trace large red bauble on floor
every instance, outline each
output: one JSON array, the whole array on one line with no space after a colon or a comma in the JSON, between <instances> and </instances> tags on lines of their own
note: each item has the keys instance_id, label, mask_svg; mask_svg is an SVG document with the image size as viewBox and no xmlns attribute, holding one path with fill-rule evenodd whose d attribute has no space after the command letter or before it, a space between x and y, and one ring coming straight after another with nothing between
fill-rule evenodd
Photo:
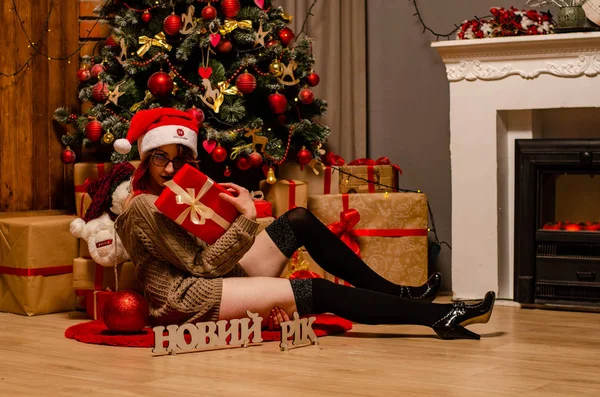
<instances>
[{"instance_id":1,"label":"large red bauble on floor","mask_svg":"<svg viewBox=\"0 0 600 397\"><path fill-rule=\"evenodd\" d=\"M261 166L263 162L263 158L261 154L257 152L252 152L249 156L251 164L252 167L256 168Z\"/></svg>"},{"instance_id":2,"label":"large red bauble on floor","mask_svg":"<svg viewBox=\"0 0 600 397\"><path fill-rule=\"evenodd\" d=\"M169 95L172 91L174 87L174 83L170 76L166 73L161 71L155 73L149 78L147 86L152 95L156 97L163 97Z\"/></svg>"},{"instance_id":3,"label":"large red bauble on floor","mask_svg":"<svg viewBox=\"0 0 600 397\"><path fill-rule=\"evenodd\" d=\"M228 155L227 150L223 147L219 145L212 151L211 156L214 161L219 163L225 161Z\"/></svg>"},{"instance_id":4,"label":"large red bauble on floor","mask_svg":"<svg viewBox=\"0 0 600 397\"><path fill-rule=\"evenodd\" d=\"M110 295L102 309L102 315L107 328L111 331L125 333L133 333L142 331L146 325L149 313L149 309L148 304L144 298L139 294L133 291L117 291Z\"/></svg>"},{"instance_id":5,"label":"large red bauble on floor","mask_svg":"<svg viewBox=\"0 0 600 397\"><path fill-rule=\"evenodd\" d=\"M86 124L85 130L85 134L86 138L93 142L98 142L101 138L103 134L102 124L98 121L96 120L92 120Z\"/></svg>"},{"instance_id":6,"label":"large red bauble on floor","mask_svg":"<svg viewBox=\"0 0 600 397\"><path fill-rule=\"evenodd\" d=\"M274 93L274 94L269 95L268 100L271 111L276 114L281 114L285 112L287 105L287 98L283 95L278 93Z\"/></svg>"},{"instance_id":7,"label":"large red bauble on floor","mask_svg":"<svg viewBox=\"0 0 600 397\"><path fill-rule=\"evenodd\" d=\"M173 36L177 35L182 28L183 26L182 22L180 17L174 14L171 15L167 17L166 17L163 23L163 29L166 34Z\"/></svg>"},{"instance_id":8,"label":"large red bauble on floor","mask_svg":"<svg viewBox=\"0 0 600 397\"><path fill-rule=\"evenodd\" d=\"M320 78L318 74L314 72L311 73L311 74L306 77L307 84L312 87L313 87L319 84L320 80Z\"/></svg>"},{"instance_id":9,"label":"large red bauble on floor","mask_svg":"<svg viewBox=\"0 0 600 397\"><path fill-rule=\"evenodd\" d=\"M201 109L197 108L193 108L188 109L185 111L193 116L194 116L198 123L198 128L201 128L204 120L205 119L205 115L204 113Z\"/></svg>"},{"instance_id":10,"label":"large red bauble on floor","mask_svg":"<svg viewBox=\"0 0 600 397\"><path fill-rule=\"evenodd\" d=\"M202 18L206 20L210 20L215 19L217 15L217 11L213 6L209 5L207 5L202 9L201 14Z\"/></svg>"},{"instance_id":11,"label":"large red bauble on floor","mask_svg":"<svg viewBox=\"0 0 600 397\"><path fill-rule=\"evenodd\" d=\"M102 102L106 100L108 96L108 84L101 81L100 81L94 85L92 89L92 98L97 102Z\"/></svg>"},{"instance_id":12,"label":"large red bauble on floor","mask_svg":"<svg viewBox=\"0 0 600 397\"><path fill-rule=\"evenodd\" d=\"M253 92L256 88L257 84L256 78L251 74L246 71L238 76L236 80L236 85L239 91L245 94L249 94Z\"/></svg>"},{"instance_id":13,"label":"large red bauble on floor","mask_svg":"<svg viewBox=\"0 0 600 397\"><path fill-rule=\"evenodd\" d=\"M229 18L234 18L238 13L241 7L240 4L239 0L223 0L221 4L221 9L226 17Z\"/></svg>"},{"instance_id":14,"label":"large red bauble on floor","mask_svg":"<svg viewBox=\"0 0 600 397\"><path fill-rule=\"evenodd\" d=\"M278 34L280 40L283 45L287 46L291 43L295 36L294 32L290 29L290 28L286 27L282 29L281 29Z\"/></svg>"}]
</instances>

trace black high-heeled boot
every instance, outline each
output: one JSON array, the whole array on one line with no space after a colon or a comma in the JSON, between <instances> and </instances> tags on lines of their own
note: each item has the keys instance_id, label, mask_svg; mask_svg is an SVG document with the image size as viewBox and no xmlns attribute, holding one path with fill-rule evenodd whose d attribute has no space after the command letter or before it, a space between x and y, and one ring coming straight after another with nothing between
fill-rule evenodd
<instances>
[{"instance_id":1,"label":"black high-heeled boot","mask_svg":"<svg viewBox=\"0 0 600 397\"><path fill-rule=\"evenodd\" d=\"M481 302L473 305L467 305L463 302L458 302L454 303L451 310L442 318L435 323L432 327L435 332L443 339L480 339L480 335L468 330L464 327L470 324L479 323L487 323L491 316L495 300L495 292L489 291Z\"/></svg>"},{"instance_id":2,"label":"black high-heeled boot","mask_svg":"<svg viewBox=\"0 0 600 397\"><path fill-rule=\"evenodd\" d=\"M401 286L401 293L400 297L407 299L418 300L424 302L431 303L436 298L440 288L441 284L441 273L436 272L427 280L425 284L419 287Z\"/></svg>"}]
</instances>

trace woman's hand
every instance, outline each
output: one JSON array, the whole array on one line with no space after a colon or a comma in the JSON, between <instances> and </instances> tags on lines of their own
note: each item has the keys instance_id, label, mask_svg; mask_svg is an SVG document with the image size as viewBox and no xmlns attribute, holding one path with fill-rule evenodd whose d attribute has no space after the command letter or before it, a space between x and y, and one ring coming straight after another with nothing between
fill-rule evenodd
<instances>
[{"instance_id":1,"label":"woman's hand","mask_svg":"<svg viewBox=\"0 0 600 397\"><path fill-rule=\"evenodd\" d=\"M234 195L232 196L222 193L219 196L219 197L235 206L241 214L250 219L255 220L257 215L256 208L251 196L248 190L236 184L232 183L220 183L220 185L227 189L227 190Z\"/></svg>"},{"instance_id":2,"label":"woman's hand","mask_svg":"<svg viewBox=\"0 0 600 397\"><path fill-rule=\"evenodd\" d=\"M272 331L277 331L281 330L281 323L286 322L291 320L285 310L278 307L274 307L271 311L267 323L267 330Z\"/></svg>"}]
</instances>

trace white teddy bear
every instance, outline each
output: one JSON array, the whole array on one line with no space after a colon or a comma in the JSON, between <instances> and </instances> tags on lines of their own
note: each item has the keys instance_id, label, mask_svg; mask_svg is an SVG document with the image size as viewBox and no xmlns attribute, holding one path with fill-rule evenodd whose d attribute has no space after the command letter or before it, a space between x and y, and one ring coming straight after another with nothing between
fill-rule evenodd
<instances>
[{"instance_id":1,"label":"white teddy bear","mask_svg":"<svg viewBox=\"0 0 600 397\"><path fill-rule=\"evenodd\" d=\"M89 251L92 258L96 263L106 267L113 267L130 259L116 231L114 223L108 212L104 212L99 217L90 220L86 223L84 219L78 218L72 221L70 225L70 231L75 237L84 239L87 242ZM119 184L111 195L110 210L114 215L119 215L123 210L123 205L125 200L129 193L130 178Z\"/></svg>"}]
</instances>

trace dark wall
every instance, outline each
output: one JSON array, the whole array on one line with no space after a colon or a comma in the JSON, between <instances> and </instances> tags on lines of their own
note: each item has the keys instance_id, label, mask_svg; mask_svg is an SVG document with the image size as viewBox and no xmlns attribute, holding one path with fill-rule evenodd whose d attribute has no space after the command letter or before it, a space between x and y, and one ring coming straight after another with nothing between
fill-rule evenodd
<instances>
[{"instance_id":1,"label":"dark wall","mask_svg":"<svg viewBox=\"0 0 600 397\"><path fill-rule=\"evenodd\" d=\"M369 137L368 145L369 157L374 158L385 155L403 168L404 174L400 179L402 187L422 190L427 194L434 214L439 238L451 244L451 221L460 222L460 218L451 220L451 182L449 140L449 84L446 78L445 68L436 51L430 47L431 42L436 40L435 36L425 33L416 16L412 2L405 0L367 0L368 95L369 107L368 133ZM492 6L525 8L525 0L496 0L492 2L477 0L417 0L426 24L439 33L446 33L467 19L471 19L475 16L487 16ZM432 270L440 270L444 274L444 290L451 291L451 251L444 246ZM476 231L472 237L476 245Z\"/></svg>"}]
</instances>

